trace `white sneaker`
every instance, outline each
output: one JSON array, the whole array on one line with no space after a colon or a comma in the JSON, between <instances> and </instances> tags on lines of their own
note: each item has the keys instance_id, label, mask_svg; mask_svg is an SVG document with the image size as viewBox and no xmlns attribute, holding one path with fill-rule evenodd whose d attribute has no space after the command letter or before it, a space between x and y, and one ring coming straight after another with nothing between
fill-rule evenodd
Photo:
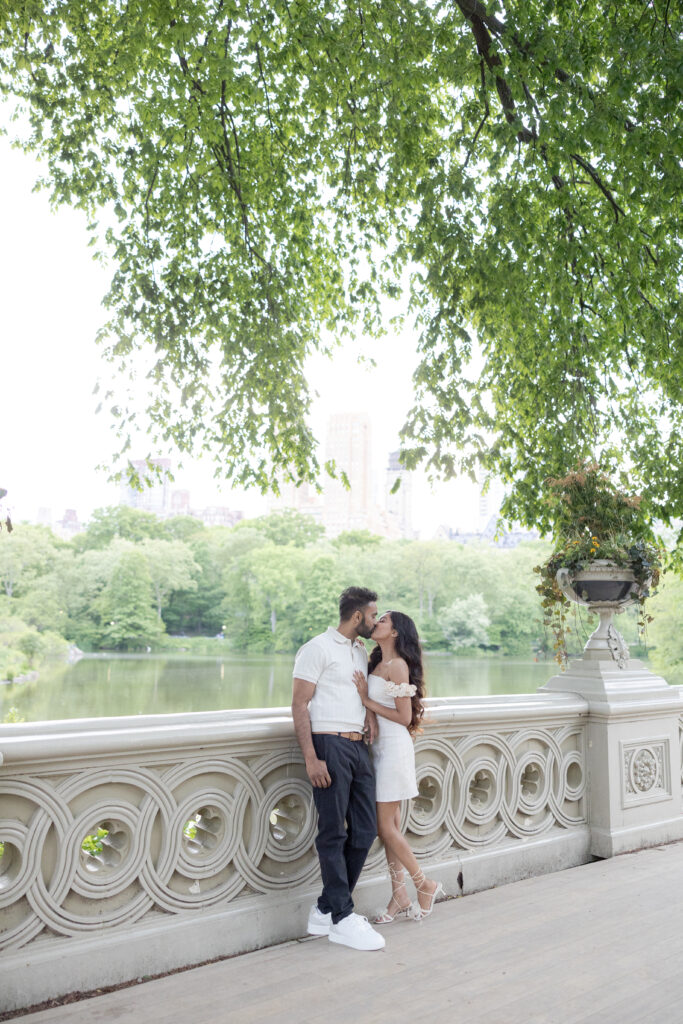
<instances>
[{"instance_id":1,"label":"white sneaker","mask_svg":"<svg viewBox=\"0 0 683 1024\"><path fill-rule=\"evenodd\" d=\"M385 938L372 928L367 918L354 913L351 913L336 924L332 923L329 928L329 941L335 943L342 944L358 950L377 950L385 947Z\"/></svg>"},{"instance_id":2,"label":"white sneaker","mask_svg":"<svg viewBox=\"0 0 683 1024\"><path fill-rule=\"evenodd\" d=\"M328 935L332 921L331 913L324 914L318 908L315 903L311 908L309 914L307 928L307 933L313 935Z\"/></svg>"}]
</instances>

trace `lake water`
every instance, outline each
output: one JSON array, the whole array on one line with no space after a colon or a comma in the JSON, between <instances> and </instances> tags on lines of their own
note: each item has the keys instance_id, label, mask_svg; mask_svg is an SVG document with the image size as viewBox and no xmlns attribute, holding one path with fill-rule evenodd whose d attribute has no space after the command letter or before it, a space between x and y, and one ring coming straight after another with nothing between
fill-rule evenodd
<instances>
[{"instance_id":1,"label":"lake water","mask_svg":"<svg viewBox=\"0 0 683 1024\"><path fill-rule=\"evenodd\" d=\"M38 680L0 686L0 722L15 708L19 718L28 722L60 719L284 706L290 704L293 655L232 655L206 657L182 655L103 655L85 656L75 664L42 668ZM428 696L469 696L501 693L532 693L557 671L556 663L497 658L459 658L434 654L424 659Z\"/></svg>"}]
</instances>

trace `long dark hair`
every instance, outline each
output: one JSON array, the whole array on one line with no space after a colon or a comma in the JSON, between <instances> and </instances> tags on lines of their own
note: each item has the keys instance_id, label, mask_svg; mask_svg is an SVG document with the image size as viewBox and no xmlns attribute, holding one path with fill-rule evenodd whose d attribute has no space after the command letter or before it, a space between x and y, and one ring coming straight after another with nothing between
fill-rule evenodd
<instances>
[{"instance_id":1,"label":"long dark hair","mask_svg":"<svg viewBox=\"0 0 683 1024\"><path fill-rule=\"evenodd\" d=\"M404 659L408 666L409 674L409 683L416 686L416 693L411 697L412 711L411 721L408 726L408 731L413 735L420 731L420 722L424 714L424 706L422 700L425 694L422 659L422 650L416 626L413 620L403 613L396 611L389 611L392 626L397 633L394 643L396 655ZM370 674L382 660L382 650L377 644L370 654L368 671Z\"/></svg>"}]
</instances>

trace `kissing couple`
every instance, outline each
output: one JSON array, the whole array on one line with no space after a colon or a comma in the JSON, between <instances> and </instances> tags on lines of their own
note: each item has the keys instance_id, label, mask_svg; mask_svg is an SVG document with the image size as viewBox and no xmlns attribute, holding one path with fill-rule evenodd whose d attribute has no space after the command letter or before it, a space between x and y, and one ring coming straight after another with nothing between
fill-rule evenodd
<instances>
[{"instance_id":1,"label":"kissing couple","mask_svg":"<svg viewBox=\"0 0 683 1024\"><path fill-rule=\"evenodd\" d=\"M362 587L348 587L339 597L339 623L302 645L296 656L293 672L292 716L318 815L317 849L323 884L322 893L308 915L308 934L328 935L329 941L361 950L375 950L385 947L385 938L362 916L354 913L352 893L374 839L378 834L384 844L392 890L388 906L372 920L374 925L386 925L401 917L418 921L428 917L444 886L425 876L400 828L400 803L418 794L413 741L424 713L424 688L421 646L414 620L399 611L388 611L378 617L377 593ZM414 883L417 897L412 902L407 891L406 871ZM376 644L369 656L362 639L372 639Z\"/></svg>"}]
</instances>

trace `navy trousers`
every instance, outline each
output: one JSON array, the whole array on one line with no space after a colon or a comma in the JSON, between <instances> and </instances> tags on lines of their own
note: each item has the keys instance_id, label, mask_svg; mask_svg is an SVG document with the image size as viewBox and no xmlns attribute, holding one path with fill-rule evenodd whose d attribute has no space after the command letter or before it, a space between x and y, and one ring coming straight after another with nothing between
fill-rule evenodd
<instances>
[{"instance_id":1,"label":"navy trousers","mask_svg":"<svg viewBox=\"0 0 683 1024\"><path fill-rule=\"evenodd\" d=\"M377 834L375 798L375 781L368 749L364 742L351 740L332 734L313 734L313 743L318 758L325 761L332 781L328 788L313 788L314 801L318 814L318 831L316 842L324 888L317 904L321 913L331 913L334 924L353 912L353 902L351 896L370 848Z\"/></svg>"}]
</instances>

